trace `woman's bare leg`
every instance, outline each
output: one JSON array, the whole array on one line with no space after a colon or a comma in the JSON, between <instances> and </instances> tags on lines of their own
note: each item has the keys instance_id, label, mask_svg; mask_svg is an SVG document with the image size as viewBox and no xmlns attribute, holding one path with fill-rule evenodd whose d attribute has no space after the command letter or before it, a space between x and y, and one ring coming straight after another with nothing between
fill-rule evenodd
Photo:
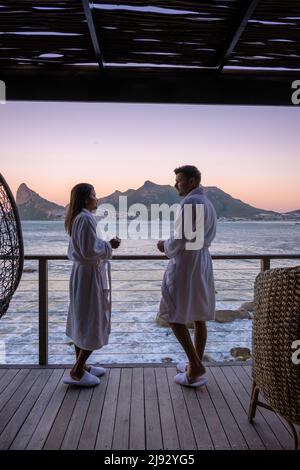
<instances>
[{"instance_id":1,"label":"woman's bare leg","mask_svg":"<svg viewBox=\"0 0 300 470\"><path fill-rule=\"evenodd\" d=\"M89 351L77 348L79 349L77 360L70 372L70 376L74 379L76 380L80 380L84 373L85 369L85 364L88 358L92 353L94 351Z\"/></svg>"},{"instance_id":2,"label":"woman's bare leg","mask_svg":"<svg viewBox=\"0 0 300 470\"><path fill-rule=\"evenodd\" d=\"M76 357L76 362L78 359L78 357L80 352L80 348L74 344ZM90 372L91 368L89 365L88 367L85 363L84 368L85 370L89 372Z\"/></svg>"},{"instance_id":3,"label":"woman's bare leg","mask_svg":"<svg viewBox=\"0 0 300 470\"><path fill-rule=\"evenodd\" d=\"M80 348L74 344L75 349L76 359L77 361L80 352Z\"/></svg>"}]
</instances>

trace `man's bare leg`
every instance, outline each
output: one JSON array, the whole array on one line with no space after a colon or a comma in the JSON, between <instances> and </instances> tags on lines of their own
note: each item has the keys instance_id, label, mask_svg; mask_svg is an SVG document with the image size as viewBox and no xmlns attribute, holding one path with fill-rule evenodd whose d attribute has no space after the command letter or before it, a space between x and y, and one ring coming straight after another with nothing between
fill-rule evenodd
<instances>
[{"instance_id":1,"label":"man's bare leg","mask_svg":"<svg viewBox=\"0 0 300 470\"><path fill-rule=\"evenodd\" d=\"M174 334L183 348L189 360L189 365L187 370L187 374L188 380L192 383L198 377L205 373L205 369L202 364L200 358L199 358L194 346L188 329L185 325L177 323L170 323L170 327L171 327Z\"/></svg>"},{"instance_id":2,"label":"man's bare leg","mask_svg":"<svg viewBox=\"0 0 300 470\"><path fill-rule=\"evenodd\" d=\"M206 322L204 321L195 321L194 324L194 345L197 355L202 363L203 359L207 338L207 331Z\"/></svg>"}]
</instances>

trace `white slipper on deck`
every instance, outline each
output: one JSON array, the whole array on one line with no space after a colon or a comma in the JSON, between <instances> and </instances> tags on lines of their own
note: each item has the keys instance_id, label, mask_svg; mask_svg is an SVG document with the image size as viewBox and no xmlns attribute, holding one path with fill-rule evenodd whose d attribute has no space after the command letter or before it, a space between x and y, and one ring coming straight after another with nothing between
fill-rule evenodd
<instances>
[{"instance_id":1,"label":"white slipper on deck","mask_svg":"<svg viewBox=\"0 0 300 470\"><path fill-rule=\"evenodd\" d=\"M80 380L76 380L69 376L70 377L65 377L63 380L64 383L68 385L74 385L80 387L91 387L100 384L100 380L94 375L86 371L85 371L83 375Z\"/></svg>"},{"instance_id":2,"label":"white slipper on deck","mask_svg":"<svg viewBox=\"0 0 300 470\"><path fill-rule=\"evenodd\" d=\"M177 367L178 372L179 372L183 373L187 371L188 363L184 362L179 362L181 363L178 363L176 367Z\"/></svg>"},{"instance_id":3,"label":"white slipper on deck","mask_svg":"<svg viewBox=\"0 0 300 470\"><path fill-rule=\"evenodd\" d=\"M101 376L105 375L106 371L106 369L101 367L91 366L90 365L90 369L89 373L97 377L101 377Z\"/></svg>"},{"instance_id":4,"label":"white slipper on deck","mask_svg":"<svg viewBox=\"0 0 300 470\"><path fill-rule=\"evenodd\" d=\"M205 375L203 375L197 378L196 379L194 382L190 383L188 379L187 374L185 371L184 373L180 373L175 376L174 379L175 383L179 384L183 386L195 388L203 386L207 383L208 379Z\"/></svg>"}]
</instances>

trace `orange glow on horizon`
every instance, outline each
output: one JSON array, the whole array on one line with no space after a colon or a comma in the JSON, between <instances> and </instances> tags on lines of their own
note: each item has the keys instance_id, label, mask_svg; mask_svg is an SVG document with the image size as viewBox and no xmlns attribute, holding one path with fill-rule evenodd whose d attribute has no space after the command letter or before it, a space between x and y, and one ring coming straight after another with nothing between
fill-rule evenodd
<instances>
[{"instance_id":1,"label":"orange glow on horizon","mask_svg":"<svg viewBox=\"0 0 300 470\"><path fill-rule=\"evenodd\" d=\"M14 193L22 182L46 199L65 206L69 202L70 189L79 182L89 182L95 186L98 197L106 196L116 190L138 189L147 179L159 184L174 184L174 168L184 164L194 164L201 170L204 186L216 186L232 196L258 208L280 211L296 210L300 208L300 187L299 183L300 163L297 139L300 122L299 106L285 108L234 106L213 106L98 103L17 103L9 102L4 106L0 106L1 150L1 171Z\"/></svg>"}]
</instances>

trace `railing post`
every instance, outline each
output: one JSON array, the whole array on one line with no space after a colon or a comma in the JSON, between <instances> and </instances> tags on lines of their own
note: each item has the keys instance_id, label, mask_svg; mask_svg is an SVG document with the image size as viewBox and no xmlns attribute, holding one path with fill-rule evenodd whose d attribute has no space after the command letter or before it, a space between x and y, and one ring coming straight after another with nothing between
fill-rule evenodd
<instances>
[{"instance_id":1,"label":"railing post","mask_svg":"<svg viewBox=\"0 0 300 470\"><path fill-rule=\"evenodd\" d=\"M270 258L268 257L262 257L261 260L261 271L265 271L270 269Z\"/></svg>"},{"instance_id":2,"label":"railing post","mask_svg":"<svg viewBox=\"0 0 300 470\"><path fill-rule=\"evenodd\" d=\"M45 258L39 258L39 365L48 365L48 260Z\"/></svg>"}]
</instances>

